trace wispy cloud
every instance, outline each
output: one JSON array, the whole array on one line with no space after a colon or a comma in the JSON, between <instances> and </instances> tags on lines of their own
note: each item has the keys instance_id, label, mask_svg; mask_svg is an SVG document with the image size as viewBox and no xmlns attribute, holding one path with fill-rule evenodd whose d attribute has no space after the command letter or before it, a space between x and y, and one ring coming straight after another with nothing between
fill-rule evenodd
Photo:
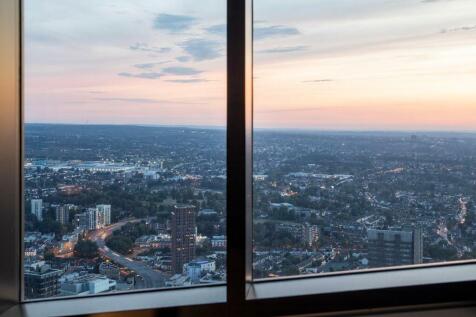
<instances>
[{"instance_id":1,"label":"wispy cloud","mask_svg":"<svg viewBox=\"0 0 476 317\"><path fill-rule=\"evenodd\" d=\"M257 51L257 53L266 53L270 54L279 53L286 53L304 51L310 49L308 48L310 47L301 45L300 46L280 47L262 50Z\"/></svg>"},{"instance_id":2,"label":"wispy cloud","mask_svg":"<svg viewBox=\"0 0 476 317\"><path fill-rule=\"evenodd\" d=\"M135 74L126 72L120 72L122 73L118 73L118 76L135 78L152 79L158 79L163 76L163 74L158 72L154 72L140 73Z\"/></svg>"},{"instance_id":3,"label":"wispy cloud","mask_svg":"<svg viewBox=\"0 0 476 317\"><path fill-rule=\"evenodd\" d=\"M210 34L225 36L226 34L227 28L226 24L218 24L220 25L215 25L205 28L206 31Z\"/></svg>"},{"instance_id":4,"label":"wispy cloud","mask_svg":"<svg viewBox=\"0 0 476 317\"><path fill-rule=\"evenodd\" d=\"M191 57L189 56L180 56L176 57L176 60L180 62L186 62L190 61Z\"/></svg>"},{"instance_id":5,"label":"wispy cloud","mask_svg":"<svg viewBox=\"0 0 476 317\"><path fill-rule=\"evenodd\" d=\"M118 102L131 103L152 104L162 102L161 100L145 98L123 98L113 97L115 98L109 97L111 98L95 98L94 100L101 101Z\"/></svg>"},{"instance_id":6,"label":"wispy cloud","mask_svg":"<svg viewBox=\"0 0 476 317\"><path fill-rule=\"evenodd\" d=\"M195 83L204 82L208 82L211 80L203 79L176 79L174 80L166 80L167 82L180 83L186 84L187 83Z\"/></svg>"},{"instance_id":7,"label":"wispy cloud","mask_svg":"<svg viewBox=\"0 0 476 317\"><path fill-rule=\"evenodd\" d=\"M169 47L162 47L150 46L146 43L145 43L138 42L134 44L129 46L129 49L136 51L152 52L157 53L167 53L171 51L173 49Z\"/></svg>"},{"instance_id":8,"label":"wispy cloud","mask_svg":"<svg viewBox=\"0 0 476 317\"><path fill-rule=\"evenodd\" d=\"M134 65L134 67L141 69L150 69L155 67L156 66L161 65L172 62L170 61L163 61L161 62L146 63L138 64Z\"/></svg>"},{"instance_id":9,"label":"wispy cloud","mask_svg":"<svg viewBox=\"0 0 476 317\"><path fill-rule=\"evenodd\" d=\"M444 2L448 2L453 1L455 0L421 0L421 3L431 3Z\"/></svg>"},{"instance_id":10,"label":"wispy cloud","mask_svg":"<svg viewBox=\"0 0 476 317\"><path fill-rule=\"evenodd\" d=\"M325 112L336 111L348 111L348 107L337 106L333 107L328 106L326 107L319 107L299 108L283 108L279 109L259 110L254 112L259 113L263 113L261 114L268 113L272 113L301 112L308 112L321 111Z\"/></svg>"},{"instance_id":11,"label":"wispy cloud","mask_svg":"<svg viewBox=\"0 0 476 317\"><path fill-rule=\"evenodd\" d=\"M36 42L44 45L45 44L57 45L61 43L60 37L58 37L52 32L41 32L34 30L30 30L27 32L25 32L25 37L28 43L29 42Z\"/></svg>"},{"instance_id":12,"label":"wispy cloud","mask_svg":"<svg viewBox=\"0 0 476 317\"><path fill-rule=\"evenodd\" d=\"M335 80L331 79L317 79L313 80L307 80L301 82L303 83L321 83L332 82Z\"/></svg>"},{"instance_id":13,"label":"wispy cloud","mask_svg":"<svg viewBox=\"0 0 476 317\"><path fill-rule=\"evenodd\" d=\"M166 30L172 32L178 32L185 31L189 29L197 22L197 18L191 16L181 15L163 14L159 14L154 21L154 27L157 29L161 29Z\"/></svg>"},{"instance_id":14,"label":"wispy cloud","mask_svg":"<svg viewBox=\"0 0 476 317\"><path fill-rule=\"evenodd\" d=\"M221 49L222 51L222 43L216 41L204 39L190 39L179 44L184 50L186 52L191 55L191 56L195 61L199 61L215 59L222 56Z\"/></svg>"},{"instance_id":15,"label":"wispy cloud","mask_svg":"<svg viewBox=\"0 0 476 317\"><path fill-rule=\"evenodd\" d=\"M108 102L123 103L146 104L204 104L201 102L193 102L181 100L169 100L161 99L143 98L111 97L108 97L104 98L95 98L92 100Z\"/></svg>"},{"instance_id":16,"label":"wispy cloud","mask_svg":"<svg viewBox=\"0 0 476 317\"><path fill-rule=\"evenodd\" d=\"M300 32L297 28L284 26L282 25L272 25L274 26L256 27L254 28L253 37L256 40L263 40L263 39L275 37L280 36L287 36L296 35L300 34Z\"/></svg>"},{"instance_id":17,"label":"wispy cloud","mask_svg":"<svg viewBox=\"0 0 476 317\"><path fill-rule=\"evenodd\" d=\"M160 72L150 72L136 73L124 72L118 73L118 76L133 78L152 79L158 79L164 76L170 75L181 76L186 76L197 75L203 73L203 71L194 68L188 67L167 67L160 70Z\"/></svg>"},{"instance_id":18,"label":"wispy cloud","mask_svg":"<svg viewBox=\"0 0 476 317\"><path fill-rule=\"evenodd\" d=\"M464 26L452 28L447 29L443 29L439 32L442 33L448 33L464 31L472 31L476 30L476 25L471 25L473 26Z\"/></svg>"},{"instance_id":19,"label":"wispy cloud","mask_svg":"<svg viewBox=\"0 0 476 317\"><path fill-rule=\"evenodd\" d=\"M189 75L196 75L201 73L204 72L193 68L187 67L168 67L162 69L162 73L165 74L176 75L180 76Z\"/></svg>"}]
</instances>

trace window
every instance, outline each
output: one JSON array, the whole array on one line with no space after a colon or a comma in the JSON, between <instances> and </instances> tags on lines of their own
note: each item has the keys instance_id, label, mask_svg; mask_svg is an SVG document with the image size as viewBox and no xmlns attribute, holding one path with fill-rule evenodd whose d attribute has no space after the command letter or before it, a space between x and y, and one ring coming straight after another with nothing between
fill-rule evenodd
<instances>
[{"instance_id":1,"label":"window","mask_svg":"<svg viewBox=\"0 0 476 317\"><path fill-rule=\"evenodd\" d=\"M225 1L208 1L213 7L191 1L25 1L24 14L24 122L25 149L24 176L25 217L24 228L24 296L27 300L222 283L226 280L226 144L225 35L226 28Z\"/></svg>"},{"instance_id":2,"label":"window","mask_svg":"<svg viewBox=\"0 0 476 317\"><path fill-rule=\"evenodd\" d=\"M154 309L152 314L214 316L277 316L337 312L355 314L420 305L447 305L471 299L476 281L470 247L472 231L468 228L474 211L471 201L471 131L431 131L421 122L471 124L472 91L468 88L472 70L472 4L467 1L364 1L358 5L350 1L254 1L254 44L252 0L227 0L226 5L218 0L201 2L179 1L50 1L43 3L0 0L0 109L0 176L0 254L0 299L14 304L8 308L10 315L57 316ZM455 261L428 257L433 207L439 215L437 247L457 249ZM410 134L396 126L386 126L398 116L388 114L389 110L407 114ZM469 112L444 112L449 96ZM419 116L423 103L430 100L436 101L427 116ZM437 25L428 38L417 36L430 25ZM396 103L410 100L417 108L396 108ZM456 198L437 205L427 201L444 199L453 192ZM432 48L425 58L417 58L416 50ZM369 170L378 166L367 185L363 183ZM440 110L448 121L434 121ZM254 121L252 109L253 76L255 94ZM380 103L390 95L395 104ZM405 223L414 216L420 223ZM407 158L409 145L414 156ZM373 217L359 216L370 211Z\"/></svg>"},{"instance_id":3,"label":"window","mask_svg":"<svg viewBox=\"0 0 476 317\"><path fill-rule=\"evenodd\" d=\"M280 1L256 0L254 14L255 97L254 102L254 241L253 276L259 278L317 274L475 259L476 194L474 185L476 142L474 131L476 109L474 83L476 79L475 64L475 3L462 1Z\"/></svg>"}]
</instances>

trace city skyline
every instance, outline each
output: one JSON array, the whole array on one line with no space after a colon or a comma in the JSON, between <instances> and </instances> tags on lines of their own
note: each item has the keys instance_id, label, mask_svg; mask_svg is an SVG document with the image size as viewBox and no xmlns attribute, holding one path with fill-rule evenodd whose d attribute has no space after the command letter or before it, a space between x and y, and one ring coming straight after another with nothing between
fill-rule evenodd
<instances>
[{"instance_id":1,"label":"city skyline","mask_svg":"<svg viewBox=\"0 0 476 317\"><path fill-rule=\"evenodd\" d=\"M255 127L260 128L293 128L323 130L407 130L471 131L476 123L476 93L472 89L476 74L476 45L475 4L467 0L442 1L412 0L388 1L365 0L356 4L352 1L281 1L278 7L268 0L255 1L255 90ZM87 1L80 4L70 1L57 2L47 6L33 2L26 2L25 32L25 121L43 123L179 125L202 126L224 126L226 115L226 76L225 1L211 1L199 6L190 1L175 3L157 3L152 1L103 3L93 6ZM294 15L288 15L290 5Z\"/></svg>"}]
</instances>

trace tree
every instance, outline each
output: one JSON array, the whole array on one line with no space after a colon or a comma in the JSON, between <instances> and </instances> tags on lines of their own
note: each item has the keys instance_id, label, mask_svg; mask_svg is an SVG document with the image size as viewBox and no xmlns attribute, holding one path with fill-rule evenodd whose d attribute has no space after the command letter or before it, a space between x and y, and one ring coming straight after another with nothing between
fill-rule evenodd
<instances>
[{"instance_id":1,"label":"tree","mask_svg":"<svg viewBox=\"0 0 476 317\"><path fill-rule=\"evenodd\" d=\"M84 240L80 239L76 244L74 250L74 254L76 257L85 258L94 258L98 256L98 246L96 242L89 240Z\"/></svg>"},{"instance_id":2,"label":"tree","mask_svg":"<svg viewBox=\"0 0 476 317\"><path fill-rule=\"evenodd\" d=\"M133 242L130 238L122 236L111 236L106 239L106 245L111 249L117 252L122 254L126 254L130 253L131 250L133 245Z\"/></svg>"}]
</instances>

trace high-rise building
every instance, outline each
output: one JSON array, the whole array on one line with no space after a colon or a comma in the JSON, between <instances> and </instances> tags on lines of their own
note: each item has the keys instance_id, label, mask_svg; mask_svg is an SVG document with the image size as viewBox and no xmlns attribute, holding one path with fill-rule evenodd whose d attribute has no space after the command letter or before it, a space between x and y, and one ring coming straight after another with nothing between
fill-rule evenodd
<instances>
[{"instance_id":1,"label":"high-rise building","mask_svg":"<svg viewBox=\"0 0 476 317\"><path fill-rule=\"evenodd\" d=\"M186 264L193 260L195 256L196 240L196 235L195 231L196 225L196 207L192 205L175 205L172 214L171 220L172 258L172 271L175 273L182 273L184 268L184 264Z\"/></svg>"},{"instance_id":2,"label":"high-rise building","mask_svg":"<svg viewBox=\"0 0 476 317\"><path fill-rule=\"evenodd\" d=\"M312 246L318 241L319 237L319 230L318 226L309 224L310 223L306 223L304 224L303 233L303 239L306 245L311 246Z\"/></svg>"},{"instance_id":3,"label":"high-rise building","mask_svg":"<svg viewBox=\"0 0 476 317\"><path fill-rule=\"evenodd\" d=\"M69 222L69 216L70 210L69 206L65 205L61 205L56 207L56 221L62 224L68 224Z\"/></svg>"},{"instance_id":4,"label":"high-rise building","mask_svg":"<svg viewBox=\"0 0 476 317\"><path fill-rule=\"evenodd\" d=\"M88 230L93 230L101 228L110 224L111 222L111 205L99 205L95 208L89 208L86 212L75 215L75 223L76 227Z\"/></svg>"},{"instance_id":5,"label":"high-rise building","mask_svg":"<svg viewBox=\"0 0 476 317\"><path fill-rule=\"evenodd\" d=\"M31 213L35 215L38 220L41 221L43 220L43 203L42 199L32 199L31 202Z\"/></svg>"},{"instance_id":6,"label":"high-rise building","mask_svg":"<svg viewBox=\"0 0 476 317\"><path fill-rule=\"evenodd\" d=\"M111 224L111 205L110 205L100 204L102 205L97 205L96 208L100 214L101 221L101 225L106 226Z\"/></svg>"},{"instance_id":7,"label":"high-rise building","mask_svg":"<svg viewBox=\"0 0 476 317\"><path fill-rule=\"evenodd\" d=\"M419 264L422 263L423 247L423 242L421 229L409 230L384 230L370 229L367 231L368 243L369 266L374 267L380 267Z\"/></svg>"},{"instance_id":8,"label":"high-rise building","mask_svg":"<svg viewBox=\"0 0 476 317\"><path fill-rule=\"evenodd\" d=\"M87 215L88 213L88 225L87 229L92 230L98 229L101 226L99 225L101 221L102 220L98 211L96 208L88 208Z\"/></svg>"},{"instance_id":9,"label":"high-rise building","mask_svg":"<svg viewBox=\"0 0 476 317\"><path fill-rule=\"evenodd\" d=\"M89 220L89 216L87 212L83 212L83 213L76 214L74 217L74 225L78 228L84 229L88 229L89 226L88 221Z\"/></svg>"}]
</instances>

